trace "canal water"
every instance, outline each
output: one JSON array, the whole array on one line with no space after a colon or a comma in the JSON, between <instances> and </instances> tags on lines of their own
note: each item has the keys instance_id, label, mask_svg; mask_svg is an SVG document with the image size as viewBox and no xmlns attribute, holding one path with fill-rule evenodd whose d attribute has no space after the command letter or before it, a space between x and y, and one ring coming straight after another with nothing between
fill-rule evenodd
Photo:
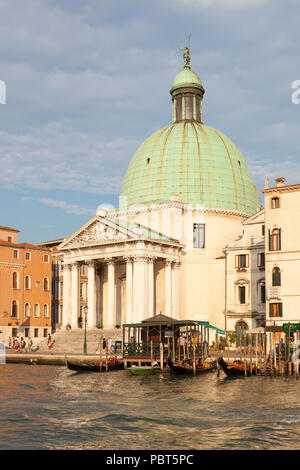
<instances>
[{"instance_id":1,"label":"canal water","mask_svg":"<svg viewBox=\"0 0 300 470\"><path fill-rule=\"evenodd\" d=\"M148 377L133 377L126 371L99 374L72 372L63 367L22 365L0 365L0 449L172 449L298 449L300 436L300 382L293 378L264 378L260 377L227 379L221 371L219 379L216 373L200 377L181 377L165 374Z\"/></svg>"}]
</instances>

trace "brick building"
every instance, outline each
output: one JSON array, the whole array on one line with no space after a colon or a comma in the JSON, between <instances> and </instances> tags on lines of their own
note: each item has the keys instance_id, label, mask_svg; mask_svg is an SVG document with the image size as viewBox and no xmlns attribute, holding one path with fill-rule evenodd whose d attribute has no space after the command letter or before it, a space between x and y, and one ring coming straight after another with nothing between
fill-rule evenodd
<instances>
[{"instance_id":1,"label":"brick building","mask_svg":"<svg viewBox=\"0 0 300 470\"><path fill-rule=\"evenodd\" d=\"M0 337L7 342L9 336L14 337L21 335L26 338L30 336L34 340L41 339L51 332L51 251L28 243L18 243L18 230L7 227L0 227L0 329L2 333Z\"/></svg>"}]
</instances>

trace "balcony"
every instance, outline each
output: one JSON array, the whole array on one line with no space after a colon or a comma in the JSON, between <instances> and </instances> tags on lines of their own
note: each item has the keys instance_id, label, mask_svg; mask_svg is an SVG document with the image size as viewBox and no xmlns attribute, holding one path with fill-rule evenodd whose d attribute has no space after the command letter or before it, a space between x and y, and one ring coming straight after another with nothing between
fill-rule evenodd
<instances>
[{"instance_id":1,"label":"balcony","mask_svg":"<svg viewBox=\"0 0 300 470\"><path fill-rule=\"evenodd\" d=\"M272 287L268 287L267 292L267 298L268 300L275 299L281 299L281 287L277 287L273 286Z\"/></svg>"}]
</instances>

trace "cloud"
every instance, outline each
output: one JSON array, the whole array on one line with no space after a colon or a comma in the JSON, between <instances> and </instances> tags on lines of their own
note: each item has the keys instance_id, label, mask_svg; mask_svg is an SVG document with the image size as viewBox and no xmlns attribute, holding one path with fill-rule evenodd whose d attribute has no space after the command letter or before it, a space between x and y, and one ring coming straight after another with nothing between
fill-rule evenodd
<instances>
[{"instance_id":1,"label":"cloud","mask_svg":"<svg viewBox=\"0 0 300 470\"><path fill-rule=\"evenodd\" d=\"M61 209L65 212L71 214L80 215L84 215L95 214L96 210L85 208L81 206L68 203L69 202L56 200L49 198L40 198L40 203L52 208L57 208Z\"/></svg>"},{"instance_id":2,"label":"cloud","mask_svg":"<svg viewBox=\"0 0 300 470\"><path fill-rule=\"evenodd\" d=\"M244 155L258 187L262 187L265 174L287 175L290 183L299 182L298 159L298 139L300 119L300 106L291 104L291 82L299 78L298 44L300 39L299 22L300 4L294 0L189 0L174 0L143 2L137 0L110 2L67 0L13 0L0 0L0 79L6 82L6 105L0 105L0 188L37 194L38 199L53 199L51 191L77 192L84 207L90 207L89 195L106 194L113 196L119 193L126 169L133 154L146 137L172 121L172 105L169 93L173 79L183 66L182 55L177 46L185 42L187 34L191 35L191 64L204 83L205 92L203 107L203 122L219 129L231 138ZM65 192L57 198L70 200Z\"/></svg>"}]
</instances>

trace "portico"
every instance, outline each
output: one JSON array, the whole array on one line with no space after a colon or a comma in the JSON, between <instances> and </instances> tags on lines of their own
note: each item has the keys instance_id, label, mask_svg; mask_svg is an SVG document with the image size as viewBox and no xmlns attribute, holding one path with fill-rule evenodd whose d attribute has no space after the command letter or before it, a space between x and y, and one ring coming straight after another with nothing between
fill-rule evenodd
<instances>
[{"instance_id":1,"label":"portico","mask_svg":"<svg viewBox=\"0 0 300 470\"><path fill-rule=\"evenodd\" d=\"M98 215L62 244L59 249L64 254L63 269L63 312L62 325L69 323L76 329L82 321L83 306L88 305L87 328L99 327L104 328L110 328L127 323L139 322L161 312L174 318L179 318L180 293L179 282L180 256L182 247L177 240L155 238L155 234L150 234L152 238L145 238L142 233L136 233ZM87 276L87 293L86 298L81 297L80 272L83 266ZM159 293L164 290L164 299Z\"/></svg>"}]
</instances>

